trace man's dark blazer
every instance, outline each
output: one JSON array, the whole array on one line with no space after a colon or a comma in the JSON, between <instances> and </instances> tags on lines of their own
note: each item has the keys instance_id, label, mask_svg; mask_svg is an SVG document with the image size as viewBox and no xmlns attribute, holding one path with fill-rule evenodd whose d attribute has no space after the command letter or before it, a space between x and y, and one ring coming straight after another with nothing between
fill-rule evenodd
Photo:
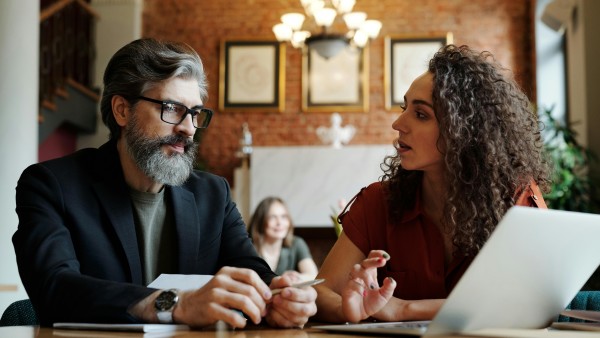
<instances>
[{"instance_id":1,"label":"man's dark blazer","mask_svg":"<svg viewBox=\"0 0 600 338\"><path fill-rule=\"evenodd\" d=\"M50 325L54 322L104 322L123 323L136 321L127 312L128 308L156 290L143 286L143 275L129 190L124 178L115 142L110 141L97 149L85 149L63 158L32 165L23 172L16 188L16 209L19 219L18 228L13 237L19 271L22 281L43 325ZM231 198L229 186L224 178L196 170L182 187L165 186L165 198L172 203L177 235L178 274L214 274L223 266L245 267L255 270L268 285L275 275L257 254L248 236L243 220Z\"/></svg>"}]
</instances>

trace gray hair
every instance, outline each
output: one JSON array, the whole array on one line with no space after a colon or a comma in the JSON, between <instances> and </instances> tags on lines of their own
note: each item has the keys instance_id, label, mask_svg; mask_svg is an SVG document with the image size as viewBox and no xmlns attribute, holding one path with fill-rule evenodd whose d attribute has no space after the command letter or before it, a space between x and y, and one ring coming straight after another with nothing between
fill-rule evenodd
<instances>
[{"instance_id":1,"label":"gray hair","mask_svg":"<svg viewBox=\"0 0 600 338\"><path fill-rule=\"evenodd\" d=\"M184 43L158 41L150 38L136 40L124 46L113 55L106 68L103 79L104 89L101 101L101 113L103 122L110 129L110 140L117 140L121 134L121 127L117 124L112 111L112 96L121 95L133 105L139 100L136 98L162 81L176 77L187 79L195 79L198 83L200 95L203 102L207 97L207 80L200 57L193 48Z\"/></svg>"}]
</instances>

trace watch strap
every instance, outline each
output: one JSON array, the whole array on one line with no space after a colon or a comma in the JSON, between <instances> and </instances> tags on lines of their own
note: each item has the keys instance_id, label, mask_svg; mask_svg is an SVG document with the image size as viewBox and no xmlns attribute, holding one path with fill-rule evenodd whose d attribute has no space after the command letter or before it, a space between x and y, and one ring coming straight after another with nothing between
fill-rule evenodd
<instances>
[{"instance_id":1,"label":"watch strap","mask_svg":"<svg viewBox=\"0 0 600 338\"><path fill-rule=\"evenodd\" d=\"M172 309L168 311L161 311L157 312L157 316L159 323L164 324L169 324L173 323L173 318Z\"/></svg>"}]
</instances>

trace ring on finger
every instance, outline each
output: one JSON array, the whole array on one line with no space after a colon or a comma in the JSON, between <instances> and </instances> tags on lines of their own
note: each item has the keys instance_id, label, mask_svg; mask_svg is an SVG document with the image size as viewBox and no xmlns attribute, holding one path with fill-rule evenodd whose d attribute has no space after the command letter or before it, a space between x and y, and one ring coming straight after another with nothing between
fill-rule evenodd
<instances>
[{"instance_id":1,"label":"ring on finger","mask_svg":"<svg viewBox=\"0 0 600 338\"><path fill-rule=\"evenodd\" d=\"M365 287L364 283L360 282L355 279L351 279L352 282L364 288Z\"/></svg>"}]
</instances>

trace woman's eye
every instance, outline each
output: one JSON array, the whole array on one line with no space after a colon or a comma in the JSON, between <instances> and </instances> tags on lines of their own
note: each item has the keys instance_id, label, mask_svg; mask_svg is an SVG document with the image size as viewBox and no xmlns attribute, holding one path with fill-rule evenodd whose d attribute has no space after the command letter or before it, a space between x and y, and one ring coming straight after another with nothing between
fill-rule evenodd
<instances>
[{"instance_id":1,"label":"woman's eye","mask_svg":"<svg viewBox=\"0 0 600 338\"><path fill-rule=\"evenodd\" d=\"M420 119L426 119L427 117L427 115L417 111L416 114L415 112L417 118Z\"/></svg>"}]
</instances>

